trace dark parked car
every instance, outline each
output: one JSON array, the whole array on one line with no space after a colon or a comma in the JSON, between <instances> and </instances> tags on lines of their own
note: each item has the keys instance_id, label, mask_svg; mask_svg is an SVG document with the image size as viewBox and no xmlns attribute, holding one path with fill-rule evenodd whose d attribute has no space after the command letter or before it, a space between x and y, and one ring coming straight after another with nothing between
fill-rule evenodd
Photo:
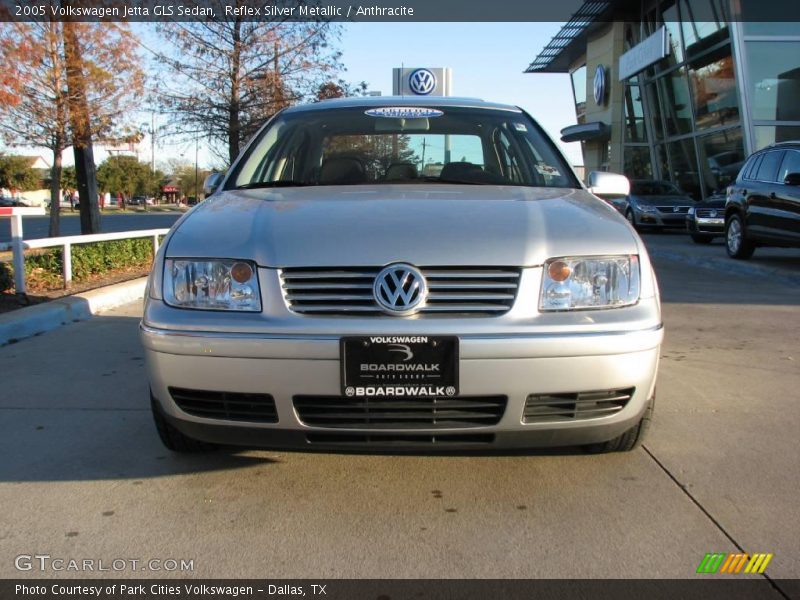
<instances>
[{"instance_id":1,"label":"dark parked car","mask_svg":"<svg viewBox=\"0 0 800 600\"><path fill-rule=\"evenodd\" d=\"M728 189L725 217L725 230L727 253L737 259L749 259L757 246L800 247L800 141L775 143L750 156L734 182Z\"/></svg>"},{"instance_id":2,"label":"dark parked car","mask_svg":"<svg viewBox=\"0 0 800 600\"><path fill-rule=\"evenodd\" d=\"M693 241L699 244L709 244L713 239L724 235L726 196L721 194L715 194L703 202L699 202L689 209L686 219L686 227Z\"/></svg>"},{"instance_id":3,"label":"dark parked car","mask_svg":"<svg viewBox=\"0 0 800 600\"><path fill-rule=\"evenodd\" d=\"M636 180L631 182L631 190L624 207L617 207L637 230L648 228L676 227L685 228L685 219L691 207L695 205L695 201L689 196L669 181L651 180Z\"/></svg>"}]
</instances>

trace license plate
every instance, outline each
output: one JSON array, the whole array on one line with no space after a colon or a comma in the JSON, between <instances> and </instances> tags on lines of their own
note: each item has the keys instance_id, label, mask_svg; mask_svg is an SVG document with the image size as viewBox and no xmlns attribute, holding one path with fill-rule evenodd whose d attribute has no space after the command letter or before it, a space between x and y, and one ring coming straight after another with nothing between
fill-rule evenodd
<instances>
[{"instance_id":1,"label":"license plate","mask_svg":"<svg viewBox=\"0 0 800 600\"><path fill-rule=\"evenodd\" d=\"M340 343L342 392L347 397L397 396L408 397L447 397L458 395L458 338L453 336L362 336L342 338Z\"/></svg>"}]
</instances>

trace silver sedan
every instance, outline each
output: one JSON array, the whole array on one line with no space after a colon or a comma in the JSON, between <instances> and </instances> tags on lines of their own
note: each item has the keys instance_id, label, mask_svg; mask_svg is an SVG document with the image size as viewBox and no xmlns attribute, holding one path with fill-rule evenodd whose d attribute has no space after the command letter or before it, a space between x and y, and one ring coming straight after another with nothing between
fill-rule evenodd
<instances>
[{"instance_id":1,"label":"silver sedan","mask_svg":"<svg viewBox=\"0 0 800 600\"><path fill-rule=\"evenodd\" d=\"M158 253L148 284L141 334L146 353L153 413L162 442L174 451L204 450L222 444L277 448L435 452L439 451L577 445L593 451L629 450L640 443L652 414L662 326L657 282L642 241L621 215L586 189L539 125L520 108L455 98L377 98L328 101L284 110L266 124L239 157L212 197L191 210L173 227ZM595 193L627 194L627 179L596 173Z\"/></svg>"}]
</instances>

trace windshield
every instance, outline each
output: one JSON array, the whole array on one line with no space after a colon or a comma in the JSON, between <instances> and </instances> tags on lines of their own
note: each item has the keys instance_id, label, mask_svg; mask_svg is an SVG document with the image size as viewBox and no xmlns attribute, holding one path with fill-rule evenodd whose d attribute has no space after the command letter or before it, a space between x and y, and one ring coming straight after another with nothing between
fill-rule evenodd
<instances>
[{"instance_id":1,"label":"windshield","mask_svg":"<svg viewBox=\"0 0 800 600\"><path fill-rule=\"evenodd\" d=\"M641 181L639 182L633 182L631 188L631 194L639 196L684 196L685 194L672 183L664 181Z\"/></svg>"},{"instance_id":2,"label":"windshield","mask_svg":"<svg viewBox=\"0 0 800 600\"><path fill-rule=\"evenodd\" d=\"M444 183L562 187L580 187L560 154L537 126L524 113L492 109L440 107L357 107L282 113L261 132L227 184L228 189L292 186Z\"/></svg>"}]
</instances>

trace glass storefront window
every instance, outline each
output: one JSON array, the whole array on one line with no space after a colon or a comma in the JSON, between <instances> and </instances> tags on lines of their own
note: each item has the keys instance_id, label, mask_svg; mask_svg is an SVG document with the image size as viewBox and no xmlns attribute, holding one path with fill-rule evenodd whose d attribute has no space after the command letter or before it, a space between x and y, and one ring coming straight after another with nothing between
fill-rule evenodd
<instances>
[{"instance_id":1,"label":"glass storefront window","mask_svg":"<svg viewBox=\"0 0 800 600\"><path fill-rule=\"evenodd\" d=\"M729 37L728 27L725 16L726 12L722 2L710 0L681 0L682 21L681 26L684 38L686 57L691 57L708 49Z\"/></svg>"},{"instance_id":2,"label":"glass storefront window","mask_svg":"<svg viewBox=\"0 0 800 600\"><path fill-rule=\"evenodd\" d=\"M624 107L625 129L625 141L630 142L646 142L647 140L645 129L641 92L638 85L627 85L625 91L625 103Z\"/></svg>"},{"instance_id":3,"label":"glass storefront window","mask_svg":"<svg viewBox=\"0 0 800 600\"><path fill-rule=\"evenodd\" d=\"M777 142L795 140L800 139L800 123L796 126L786 126L780 125L758 126L754 127L755 135L755 151Z\"/></svg>"},{"instance_id":4,"label":"glass storefront window","mask_svg":"<svg viewBox=\"0 0 800 600\"><path fill-rule=\"evenodd\" d=\"M648 146L624 146L624 174L631 179L652 179L653 175L650 157L650 151Z\"/></svg>"},{"instance_id":5,"label":"glass storefront window","mask_svg":"<svg viewBox=\"0 0 800 600\"><path fill-rule=\"evenodd\" d=\"M738 97L735 80L734 67L730 46L727 45L694 61L690 61L690 77L694 102L696 118L695 128L699 130L713 127L733 124L739 122L739 112Z\"/></svg>"},{"instance_id":6,"label":"glass storefront window","mask_svg":"<svg viewBox=\"0 0 800 600\"><path fill-rule=\"evenodd\" d=\"M666 178L674 183L685 192L696 200L700 200L702 196L699 175L697 171L697 163L693 139L686 139L667 144L667 150L669 154L671 169Z\"/></svg>"},{"instance_id":7,"label":"glass storefront window","mask_svg":"<svg viewBox=\"0 0 800 600\"><path fill-rule=\"evenodd\" d=\"M677 5L671 2L669 7L662 12L662 19L666 27L670 37L671 55L658 64L664 68L668 68L683 61L683 53L680 34L680 26Z\"/></svg>"},{"instance_id":8,"label":"glass storefront window","mask_svg":"<svg viewBox=\"0 0 800 600\"><path fill-rule=\"evenodd\" d=\"M684 134L692 132L692 113L689 94L689 89L685 69L681 68L657 80L662 109L664 113L667 135L671 136Z\"/></svg>"},{"instance_id":9,"label":"glass storefront window","mask_svg":"<svg viewBox=\"0 0 800 600\"><path fill-rule=\"evenodd\" d=\"M793 21L779 22L770 22L758 21L758 5L746 2L742 4L743 20L743 31L744 35L765 36L800 36L798 29L798 23Z\"/></svg>"},{"instance_id":10,"label":"glass storefront window","mask_svg":"<svg viewBox=\"0 0 800 600\"><path fill-rule=\"evenodd\" d=\"M587 94L587 69L585 65L572 72L571 76L575 103L576 110L577 124L585 124L585 117Z\"/></svg>"},{"instance_id":11,"label":"glass storefront window","mask_svg":"<svg viewBox=\"0 0 800 600\"><path fill-rule=\"evenodd\" d=\"M748 84L751 97L753 120L800 121L800 54L797 50L798 42L765 42L747 41L745 45L748 72Z\"/></svg>"},{"instance_id":12,"label":"glass storefront window","mask_svg":"<svg viewBox=\"0 0 800 600\"><path fill-rule=\"evenodd\" d=\"M658 91L655 83L650 83L646 85L647 95L647 100L649 109L649 113L653 127L655 138L659 140L664 138L663 124L661 110L658 98Z\"/></svg>"},{"instance_id":13,"label":"glass storefront window","mask_svg":"<svg viewBox=\"0 0 800 600\"><path fill-rule=\"evenodd\" d=\"M697 144L700 161L702 187L706 197L718 192L724 193L725 189L736 177L744 163L745 157L741 127L735 128L700 137Z\"/></svg>"}]
</instances>

